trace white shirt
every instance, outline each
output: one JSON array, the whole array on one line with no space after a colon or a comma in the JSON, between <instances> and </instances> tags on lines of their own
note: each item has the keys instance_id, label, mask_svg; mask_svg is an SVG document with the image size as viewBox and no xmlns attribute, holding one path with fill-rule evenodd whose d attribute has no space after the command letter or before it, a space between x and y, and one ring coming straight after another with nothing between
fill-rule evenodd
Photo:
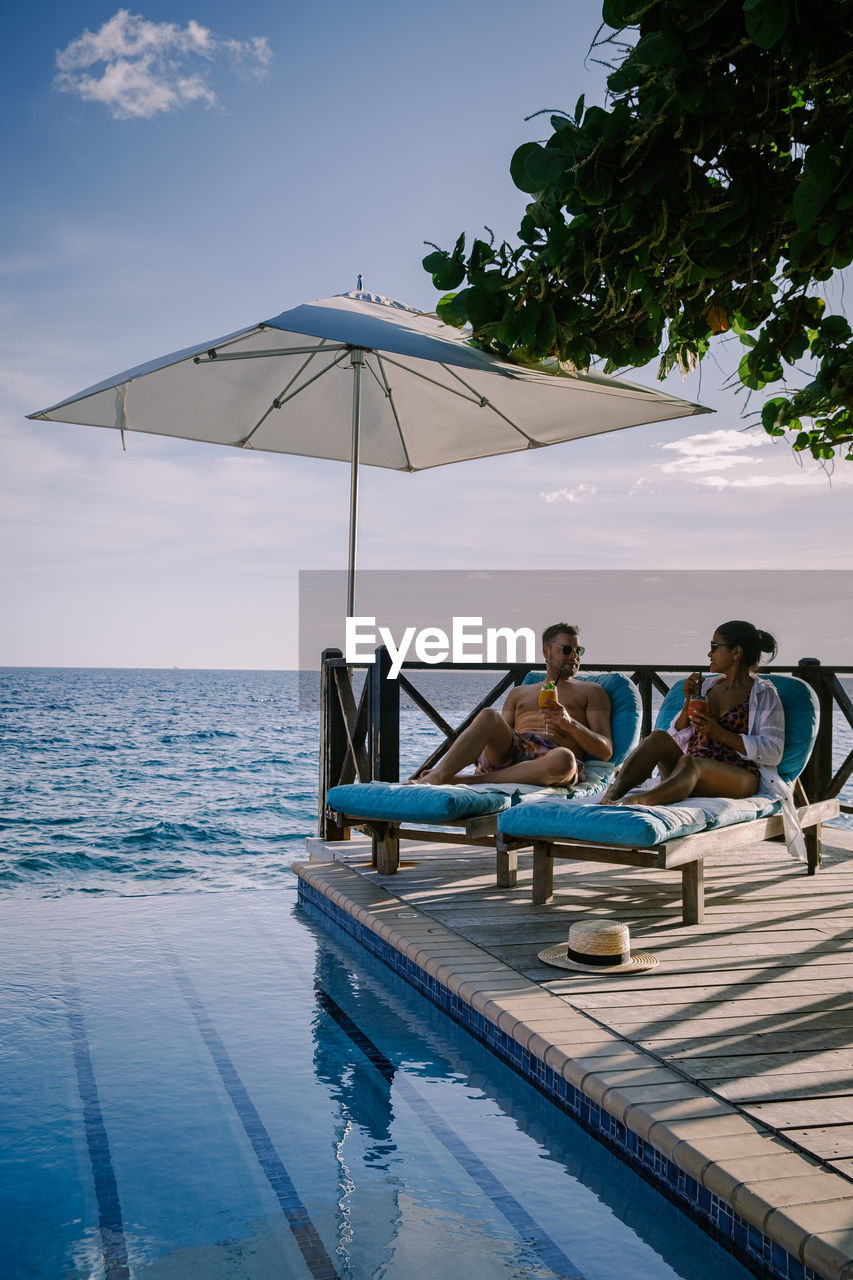
<instances>
[{"instance_id":1,"label":"white shirt","mask_svg":"<svg viewBox=\"0 0 853 1280\"><path fill-rule=\"evenodd\" d=\"M780 800L786 844L791 855L801 861L807 861L807 854L793 796L793 786L781 778L776 768L784 753L785 723L784 709L775 686L768 680L754 677L749 696L748 717L748 733L743 735L744 756L759 765L759 794ZM668 730L683 751L694 732L692 726L679 730L675 730L676 715ZM702 682L702 694L706 693L719 678L709 677Z\"/></svg>"}]
</instances>

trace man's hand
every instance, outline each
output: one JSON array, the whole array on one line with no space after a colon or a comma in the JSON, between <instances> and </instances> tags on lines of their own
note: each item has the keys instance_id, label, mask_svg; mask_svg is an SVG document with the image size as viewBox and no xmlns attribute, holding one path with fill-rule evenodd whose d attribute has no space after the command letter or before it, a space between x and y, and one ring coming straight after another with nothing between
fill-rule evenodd
<instances>
[{"instance_id":1,"label":"man's hand","mask_svg":"<svg viewBox=\"0 0 853 1280\"><path fill-rule=\"evenodd\" d=\"M546 736L559 743L564 739L573 738L572 731L573 727L576 723L563 705L558 702L553 701L545 704L542 709L542 713L545 723Z\"/></svg>"},{"instance_id":2,"label":"man's hand","mask_svg":"<svg viewBox=\"0 0 853 1280\"><path fill-rule=\"evenodd\" d=\"M586 710L590 723L586 724L571 715L561 703L549 703L542 709L546 735L559 745L568 747L575 752L580 752L603 760L610 759L613 750L610 732L610 703L605 691L598 686L599 697L592 692Z\"/></svg>"}]
</instances>

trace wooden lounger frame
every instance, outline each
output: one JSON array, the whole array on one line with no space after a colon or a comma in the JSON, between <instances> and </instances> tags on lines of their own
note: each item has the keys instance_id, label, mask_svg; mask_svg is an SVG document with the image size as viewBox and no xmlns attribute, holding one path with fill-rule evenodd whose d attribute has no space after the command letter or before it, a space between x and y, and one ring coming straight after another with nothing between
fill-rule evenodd
<instances>
[{"instance_id":1,"label":"wooden lounger frame","mask_svg":"<svg viewBox=\"0 0 853 1280\"><path fill-rule=\"evenodd\" d=\"M361 830L370 835L372 842L372 863L380 874L389 875L395 874L400 864L400 839L411 839L423 842L452 843L468 846L479 846L494 849L497 835L497 823L500 813L481 815L458 821L446 820L440 825L464 828L461 833L402 827L401 823L388 820L369 819L356 815L348 815L339 810L330 809L329 816L341 828L351 828Z\"/></svg>"},{"instance_id":2,"label":"wooden lounger frame","mask_svg":"<svg viewBox=\"0 0 853 1280\"><path fill-rule=\"evenodd\" d=\"M761 841L776 839L784 834L781 814L768 817L701 832L644 848L568 840L544 840L498 835L498 884L514 885L517 880L517 850L533 845L533 904L542 905L553 901L553 866L555 858L682 871L682 921L686 926L701 923L704 918L704 859L706 855L733 850ZM795 796L804 802L797 810L806 842L808 874L816 874L820 864L820 824L837 816L840 812L838 799L829 799L809 804L801 785L798 781L795 785Z\"/></svg>"}]
</instances>

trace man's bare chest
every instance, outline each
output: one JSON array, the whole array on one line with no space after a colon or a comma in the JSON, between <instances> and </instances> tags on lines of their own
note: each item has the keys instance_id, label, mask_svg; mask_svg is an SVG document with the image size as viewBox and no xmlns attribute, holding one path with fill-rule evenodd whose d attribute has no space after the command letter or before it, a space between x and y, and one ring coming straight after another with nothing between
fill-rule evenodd
<instances>
[{"instance_id":1,"label":"man's bare chest","mask_svg":"<svg viewBox=\"0 0 853 1280\"><path fill-rule=\"evenodd\" d=\"M586 699L572 689L558 687L558 700L571 716L586 720ZM539 710L539 686L524 687L520 692L516 704L516 711L524 713Z\"/></svg>"}]
</instances>

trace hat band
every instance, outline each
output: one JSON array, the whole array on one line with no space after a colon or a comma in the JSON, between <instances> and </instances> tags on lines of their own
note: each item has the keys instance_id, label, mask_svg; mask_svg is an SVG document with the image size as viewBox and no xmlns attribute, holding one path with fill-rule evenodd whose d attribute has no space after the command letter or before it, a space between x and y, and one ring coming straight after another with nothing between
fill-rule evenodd
<instances>
[{"instance_id":1,"label":"hat band","mask_svg":"<svg viewBox=\"0 0 853 1280\"><path fill-rule=\"evenodd\" d=\"M571 946L567 946L567 957L576 962L591 966L606 967L613 967L628 963L630 959L630 951L607 955L585 953L574 950Z\"/></svg>"}]
</instances>

